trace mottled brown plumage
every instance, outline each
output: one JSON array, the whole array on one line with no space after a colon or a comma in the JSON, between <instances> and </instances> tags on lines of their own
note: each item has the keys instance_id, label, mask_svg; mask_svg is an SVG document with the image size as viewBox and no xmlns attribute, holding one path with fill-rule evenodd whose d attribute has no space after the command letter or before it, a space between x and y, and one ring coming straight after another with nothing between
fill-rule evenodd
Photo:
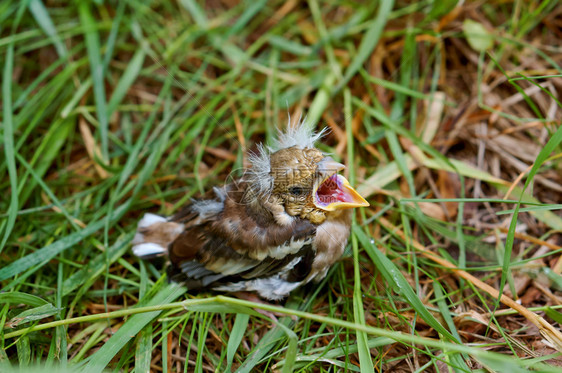
<instances>
[{"instance_id":1,"label":"mottled brown plumage","mask_svg":"<svg viewBox=\"0 0 562 373\"><path fill-rule=\"evenodd\" d=\"M215 188L202 199L194 201L169 219L147 213L139 223L138 232L133 242L135 255L146 258L168 254L170 260L169 275L172 280L185 283L189 289L209 288L221 291L256 291L266 299L281 299L300 284L321 280L326 274L331 265L341 257L349 236L351 224L351 208L369 205L337 172L345 167L313 147L319 136L302 125L281 134L277 144L272 148L260 147L258 152L251 156L252 167L238 180L221 188Z\"/></svg>"}]
</instances>

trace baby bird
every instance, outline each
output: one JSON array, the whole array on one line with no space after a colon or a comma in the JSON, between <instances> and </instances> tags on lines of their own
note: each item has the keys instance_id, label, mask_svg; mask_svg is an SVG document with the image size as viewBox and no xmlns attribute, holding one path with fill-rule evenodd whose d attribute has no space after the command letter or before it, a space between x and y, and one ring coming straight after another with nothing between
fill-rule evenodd
<instances>
[{"instance_id":1,"label":"baby bird","mask_svg":"<svg viewBox=\"0 0 562 373\"><path fill-rule=\"evenodd\" d=\"M303 123L285 130L271 147L259 146L257 152L249 156L251 166L241 178L221 188L216 187L202 199L195 200L173 216L167 218L147 213L139 222L132 249L135 255L144 259L167 255L169 259L168 274L172 281L183 283L191 290L206 288L218 291L254 291L267 300L280 300L298 287L311 281L319 281L325 277L328 270L342 255L350 233L352 208L369 205L338 172L346 167L313 147L323 133L316 133Z\"/></svg>"}]
</instances>

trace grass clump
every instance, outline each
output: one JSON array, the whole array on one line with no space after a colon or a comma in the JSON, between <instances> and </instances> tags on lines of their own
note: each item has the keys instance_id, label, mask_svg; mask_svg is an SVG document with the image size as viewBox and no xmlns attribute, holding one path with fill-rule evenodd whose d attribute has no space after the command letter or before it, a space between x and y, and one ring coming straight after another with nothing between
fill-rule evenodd
<instances>
[{"instance_id":1,"label":"grass clump","mask_svg":"<svg viewBox=\"0 0 562 373\"><path fill-rule=\"evenodd\" d=\"M559 331L562 277L561 157L560 98L562 77L559 27L562 7L557 1L525 2L450 2L254 1L105 2L11 1L0 1L0 64L2 71L0 186L0 369L92 371L388 371L559 370L562 339ZM350 178L372 205L358 212L347 253L320 285L301 289L279 304L260 304L216 294L186 294L184 288L166 283L162 263L137 261L128 250L139 217L147 211L169 216L194 196L224 182L231 171L244 167L246 153L286 123L289 113L293 119L305 114L311 123L331 130L321 148L349 166ZM254 309L286 315L272 321Z\"/></svg>"}]
</instances>

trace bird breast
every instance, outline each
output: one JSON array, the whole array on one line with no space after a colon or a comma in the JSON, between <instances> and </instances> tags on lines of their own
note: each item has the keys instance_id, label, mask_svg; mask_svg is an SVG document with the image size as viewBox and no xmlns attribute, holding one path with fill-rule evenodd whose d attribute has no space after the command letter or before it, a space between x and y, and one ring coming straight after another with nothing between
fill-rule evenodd
<instances>
[{"instance_id":1,"label":"bird breast","mask_svg":"<svg viewBox=\"0 0 562 373\"><path fill-rule=\"evenodd\" d=\"M347 209L345 210L340 210L337 214L331 213L322 224L318 225L315 239L316 255L313 261L311 271L309 277L306 281L307 282L313 279L318 281L325 277L328 270L342 255L348 240L351 228L351 218L352 210Z\"/></svg>"}]
</instances>

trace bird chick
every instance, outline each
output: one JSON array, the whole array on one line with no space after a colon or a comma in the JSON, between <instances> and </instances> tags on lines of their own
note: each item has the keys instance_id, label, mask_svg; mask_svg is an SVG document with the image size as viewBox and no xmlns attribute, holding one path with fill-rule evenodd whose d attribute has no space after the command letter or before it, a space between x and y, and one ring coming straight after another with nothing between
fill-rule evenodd
<instances>
[{"instance_id":1,"label":"bird chick","mask_svg":"<svg viewBox=\"0 0 562 373\"><path fill-rule=\"evenodd\" d=\"M220 188L215 188L201 199L193 201L173 216L166 218L147 213L140 221L133 243L133 254L145 259L161 256L169 256L168 274L171 280L183 283L191 290L204 288L220 291L256 291L263 299L276 300L284 298L294 289L311 281L319 281L325 277L328 270L342 255L350 233L352 208L369 205L338 172L346 168L313 146L323 133L315 133L303 123L280 134L272 147L259 146L258 151L249 157L252 166L239 179Z\"/></svg>"}]
</instances>

